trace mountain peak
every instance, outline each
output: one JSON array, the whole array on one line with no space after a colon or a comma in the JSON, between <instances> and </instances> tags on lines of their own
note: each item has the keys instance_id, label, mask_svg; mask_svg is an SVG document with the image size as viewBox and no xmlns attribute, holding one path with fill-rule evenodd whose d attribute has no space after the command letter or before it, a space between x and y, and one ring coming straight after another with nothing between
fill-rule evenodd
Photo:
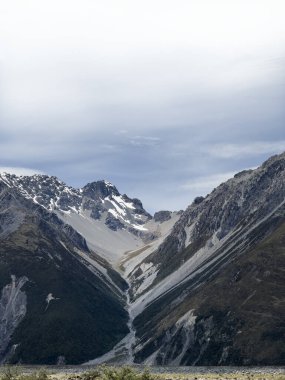
<instances>
[{"instance_id":1,"label":"mountain peak","mask_svg":"<svg viewBox=\"0 0 285 380\"><path fill-rule=\"evenodd\" d=\"M131 199L126 194L121 195L117 189L111 182L104 180L100 180L89 183L80 189L76 189L67 185L56 177L43 174L37 174L30 176L19 176L12 174L0 174L0 180L7 186L16 190L24 197L43 207L49 211L53 211L59 214L61 218L67 218L64 214L73 214L74 219L76 214L80 214L79 218L90 218L97 221L100 220L113 230L124 229L136 234L147 230L141 226L153 217L145 211L141 201L137 199ZM71 219L67 222L72 224Z\"/></svg>"},{"instance_id":2,"label":"mountain peak","mask_svg":"<svg viewBox=\"0 0 285 380\"><path fill-rule=\"evenodd\" d=\"M83 195L87 196L94 199L104 199L107 197L111 195L119 196L120 194L116 187L111 183L107 181L103 180L98 180L100 181L96 181L89 183L82 188L82 191Z\"/></svg>"}]
</instances>

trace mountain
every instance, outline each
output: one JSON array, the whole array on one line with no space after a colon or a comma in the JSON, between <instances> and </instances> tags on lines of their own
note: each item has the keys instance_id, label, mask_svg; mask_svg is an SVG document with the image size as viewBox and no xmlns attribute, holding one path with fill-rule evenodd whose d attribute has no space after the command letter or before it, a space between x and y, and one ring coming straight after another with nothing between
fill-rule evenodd
<instances>
[{"instance_id":1,"label":"mountain","mask_svg":"<svg viewBox=\"0 0 285 380\"><path fill-rule=\"evenodd\" d=\"M160 211L151 216L143 207L141 201L120 194L117 188L107 181L92 182L80 189L74 189L54 177L39 175L18 177L14 175L0 174L0 287L2 294L0 301L0 361L15 363L82 363L119 362L172 365L285 365L285 285L284 281L285 259L285 152L268 160L257 169L240 172L204 197L199 197L183 212Z\"/></svg>"},{"instance_id":2,"label":"mountain","mask_svg":"<svg viewBox=\"0 0 285 380\"><path fill-rule=\"evenodd\" d=\"M155 269L156 276L154 281L146 288L142 297L133 296L132 312L135 317L134 324L137 333L136 360L154 364L213 365L257 365L280 364L285 362L284 325L285 310L284 306L285 296L284 270L285 260L285 154L271 158L256 170L245 171L237 174L230 180L222 184L206 197L196 199L181 216L172 231L159 248L145 259L142 264ZM131 281L142 283L141 279L133 272Z\"/></svg>"},{"instance_id":3,"label":"mountain","mask_svg":"<svg viewBox=\"0 0 285 380\"><path fill-rule=\"evenodd\" d=\"M2 292L0 299L0 358L2 362L46 363L50 364L58 362L80 363L105 353L124 337L129 331L129 316L127 312L126 280L122 278L119 267L123 268L128 259L127 249L138 249L153 244L153 240L162 240L164 231L160 230L160 222L153 221L151 215L146 212L138 199L131 199L124 195L120 195L117 189L107 181L99 181L88 184L81 189L73 189L54 177L39 175L18 177L10 174L0 174L0 288ZM169 213L168 225L170 229L179 216L174 213Z\"/></svg>"},{"instance_id":4,"label":"mountain","mask_svg":"<svg viewBox=\"0 0 285 380\"><path fill-rule=\"evenodd\" d=\"M126 194L121 195L111 183L102 180L90 183L80 189L74 189L56 178L45 175L24 176L18 177L14 175L2 174L2 181L10 188L18 192L23 196L51 213L55 214L66 224L72 227L84 237L89 248L96 252L114 266L120 265L119 261L125 252L140 248L160 235L159 222L155 222L150 214L145 211L140 200L136 199L130 199ZM170 213L170 218L175 217L177 213Z\"/></svg>"},{"instance_id":5,"label":"mountain","mask_svg":"<svg viewBox=\"0 0 285 380\"><path fill-rule=\"evenodd\" d=\"M124 292L126 285L108 265L91 253L84 239L71 227L65 224L54 214L23 196L21 192L2 181L0 185L0 216L1 224L0 235L1 239L0 252L0 286L2 293L0 300L0 356L3 361L37 363L55 363L59 361L78 363L103 353L110 348L128 332L128 315L125 309L126 299ZM108 334L104 333L107 328Z\"/></svg>"}]
</instances>

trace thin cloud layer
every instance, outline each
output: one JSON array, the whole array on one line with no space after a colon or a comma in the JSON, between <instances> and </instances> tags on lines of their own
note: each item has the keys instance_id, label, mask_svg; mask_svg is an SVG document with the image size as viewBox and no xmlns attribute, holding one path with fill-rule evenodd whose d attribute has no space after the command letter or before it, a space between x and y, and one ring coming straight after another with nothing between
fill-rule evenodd
<instances>
[{"instance_id":1,"label":"thin cloud layer","mask_svg":"<svg viewBox=\"0 0 285 380\"><path fill-rule=\"evenodd\" d=\"M226 159L229 158L233 158L242 156L245 157L253 157L261 155L271 155L284 152L285 150L285 140L280 141L276 141L270 142L265 141L241 144L217 144L213 146L208 146L205 150L205 152L215 157Z\"/></svg>"}]
</instances>

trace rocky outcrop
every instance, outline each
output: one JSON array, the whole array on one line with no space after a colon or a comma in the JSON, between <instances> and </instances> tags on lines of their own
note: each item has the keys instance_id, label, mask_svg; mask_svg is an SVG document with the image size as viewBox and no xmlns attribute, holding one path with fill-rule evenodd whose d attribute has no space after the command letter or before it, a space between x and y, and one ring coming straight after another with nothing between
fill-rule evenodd
<instances>
[{"instance_id":1,"label":"rocky outcrop","mask_svg":"<svg viewBox=\"0 0 285 380\"><path fill-rule=\"evenodd\" d=\"M82 195L86 197L92 199L96 201L104 199L109 196L116 195L114 196L119 196L120 194L115 186L108 182L103 180L98 181L89 183L82 188Z\"/></svg>"},{"instance_id":2,"label":"rocky outcrop","mask_svg":"<svg viewBox=\"0 0 285 380\"><path fill-rule=\"evenodd\" d=\"M109 212L105 220L105 223L111 230L116 231L119 229L120 229L124 228L124 224L117 218L116 218L111 214Z\"/></svg>"},{"instance_id":3,"label":"rocky outcrop","mask_svg":"<svg viewBox=\"0 0 285 380\"><path fill-rule=\"evenodd\" d=\"M159 211L154 214L154 217L153 217L156 222L158 222L162 223L170 219L171 217L171 212L169 211Z\"/></svg>"},{"instance_id":4,"label":"rocky outcrop","mask_svg":"<svg viewBox=\"0 0 285 380\"><path fill-rule=\"evenodd\" d=\"M0 363L4 359L12 334L23 319L26 313L27 309L27 297L25 292L21 290L25 284L29 280L25 277L20 277L18 280L13 274L11 277L11 283L7 285L2 289L2 293L0 301Z\"/></svg>"}]
</instances>

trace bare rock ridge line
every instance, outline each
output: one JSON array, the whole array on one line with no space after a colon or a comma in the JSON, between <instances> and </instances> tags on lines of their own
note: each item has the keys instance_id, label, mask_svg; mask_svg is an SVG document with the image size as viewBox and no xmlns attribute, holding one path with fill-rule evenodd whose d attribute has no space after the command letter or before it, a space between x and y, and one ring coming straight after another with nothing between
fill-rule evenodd
<instances>
[{"instance_id":1,"label":"bare rock ridge line","mask_svg":"<svg viewBox=\"0 0 285 380\"><path fill-rule=\"evenodd\" d=\"M161 211L151 216L143 207L141 201L120 194L117 188L107 181L92 182L80 189L69 187L55 177L40 175L18 177L14 175L0 174L0 289L6 289L11 274L17 279L30 278L19 291L26 295L26 312L9 337L5 349L0 345L0 352L10 352L9 362L49 363L53 364L60 360L70 364L107 362L184 365L285 364L285 347L283 342L285 291L283 278L285 239L285 153L270 158L257 169L243 171L219 186L205 197L197 197L187 209L179 212ZM60 323L63 338L54 345L55 337L52 332L48 343L44 338L46 325L51 333ZM38 326L32 314L41 312L43 325ZM40 342L38 352L33 351L34 342ZM81 342L76 347L74 341Z\"/></svg>"}]
</instances>

